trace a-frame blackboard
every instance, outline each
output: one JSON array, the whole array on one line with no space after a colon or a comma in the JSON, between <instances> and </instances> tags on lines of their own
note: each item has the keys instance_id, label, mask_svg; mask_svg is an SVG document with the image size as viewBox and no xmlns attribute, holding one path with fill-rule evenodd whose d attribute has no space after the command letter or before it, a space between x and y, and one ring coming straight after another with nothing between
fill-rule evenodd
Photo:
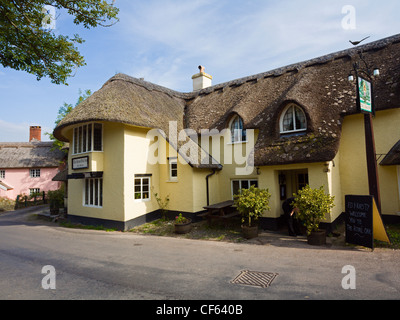
<instances>
[{"instance_id":1,"label":"a-frame blackboard","mask_svg":"<svg viewBox=\"0 0 400 320\"><path fill-rule=\"evenodd\" d=\"M354 244L374 249L374 239L389 243L390 241L380 214L377 207L373 196L349 195L345 195L346 219L346 243Z\"/></svg>"},{"instance_id":2,"label":"a-frame blackboard","mask_svg":"<svg viewBox=\"0 0 400 320\"><path fill-rule=\"evenodd\" d=\"M345 195L346 219L346 243L354 244L366 247L373 249L373 196Z\"/></svg>"}]
</instances>

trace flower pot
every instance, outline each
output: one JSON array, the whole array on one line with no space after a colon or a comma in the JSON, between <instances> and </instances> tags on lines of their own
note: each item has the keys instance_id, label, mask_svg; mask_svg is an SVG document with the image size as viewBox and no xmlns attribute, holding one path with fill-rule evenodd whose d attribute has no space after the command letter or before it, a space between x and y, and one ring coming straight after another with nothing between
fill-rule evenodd
<instances>
[{"instance_id":1,"label":"flower pot","mask_svg":"<svg viewBox=\"0 0 400 320\"><path fill-rule=\"evenodd\" d=\"M311 245L317 245L315 246L325 245L326 243L326 231L324 230L320 230L316 231L312 231L310 235L307 236L307 243Z\"/></svg>"},{"instance_id":2,"label":"flower pot","mask_svg":"<svg viewBox=\"0 0 400 320\"><path fill-rule=\"evenodd\" d=\"M190 232L192 228L191 220L189 219L190 220L186 223L182 224L175 224L175 233L180 234L185 234Z\"/></svg>"},{"instance_id":3,"label":"flower pot","mask_svg":"<svg viewBox=\"0 0 400 320\"><path fill-rule=\"evenodd\" d=\"M258 237L258 226L253 226L249 227L248 225L242 225L242 233L244 238L246 239L250 239Z\"/></svg>"}]
</instances>

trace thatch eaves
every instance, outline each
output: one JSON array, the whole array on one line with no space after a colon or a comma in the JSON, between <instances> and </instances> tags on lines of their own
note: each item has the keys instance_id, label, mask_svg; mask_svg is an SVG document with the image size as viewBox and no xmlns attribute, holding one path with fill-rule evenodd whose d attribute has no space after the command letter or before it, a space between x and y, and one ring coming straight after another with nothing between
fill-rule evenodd
<instances>
[{"instance_id":1,"label":"thatch eaves","mask_svg":"<svg viewBox=\"0 0 400 320\"><path fill-rule=\"evenodd\" d=\"M380 163L380 165L385 165L383 166L392 165L400 165L400 139L392 148Z\"/></svg>"},{"instance_id":2,"label":"thatch eaves","mask_svg":"<svg viewBox=\"0 0 400 320\"><path fill-rule=\"evenodd\" d=\"M0 168L4 169L11 168L35 168L56 167L60 166L60 164L64 159L66 155L65 153L59 150L52 150L53 146L53 142L31 142L27 143L0 143Z\"/></svg>"}]
</instances>

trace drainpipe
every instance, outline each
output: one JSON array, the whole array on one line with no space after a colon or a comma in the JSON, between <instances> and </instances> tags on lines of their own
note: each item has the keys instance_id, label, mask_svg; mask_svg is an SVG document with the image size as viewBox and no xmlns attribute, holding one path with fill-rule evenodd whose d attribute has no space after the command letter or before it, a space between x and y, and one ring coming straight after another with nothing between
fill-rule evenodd
<instances>
[{"instance_id":1,"label":"drainpipe","mask_svg":"<svg viewBox=\"0 0 400 320\"><path fill-rule=\"evenodd\" d=\"M207 199L207 206L209 206L209 177L213 176L216 172L216 169L212 169L213 171L213 172L207 175L206 178L206 183Z\"/></svg>"}]
</instances>

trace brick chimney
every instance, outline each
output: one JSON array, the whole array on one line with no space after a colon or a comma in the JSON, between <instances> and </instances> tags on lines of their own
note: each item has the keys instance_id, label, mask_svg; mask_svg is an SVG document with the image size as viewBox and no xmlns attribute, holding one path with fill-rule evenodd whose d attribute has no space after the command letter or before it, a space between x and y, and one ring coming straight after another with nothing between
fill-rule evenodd
<instances>
[{"instance_id":1,"label":"brick chimney","mask_svg":"<svg viewBox=\"0 0 400 320\"><path fill-rule=\"evenodd\" d=\"M198 91L205 88L210 87L212 84L212 76L204 72L204 69L206 69L202 66L200 66L198 67L200 71L199 73L192 76L193 82L193 91Z\"/></svg>"},{"instance_id":2,"label":"brick chimney","mask_svg":"<svg viewBox=\"0 0 400 320\"><path fill-rule=\"evenodd\" d=\"M39 126L30 126L30 131L29 142L33 141L31 140L41 141L41 127Z\"/></svg>"}]
</instances>

